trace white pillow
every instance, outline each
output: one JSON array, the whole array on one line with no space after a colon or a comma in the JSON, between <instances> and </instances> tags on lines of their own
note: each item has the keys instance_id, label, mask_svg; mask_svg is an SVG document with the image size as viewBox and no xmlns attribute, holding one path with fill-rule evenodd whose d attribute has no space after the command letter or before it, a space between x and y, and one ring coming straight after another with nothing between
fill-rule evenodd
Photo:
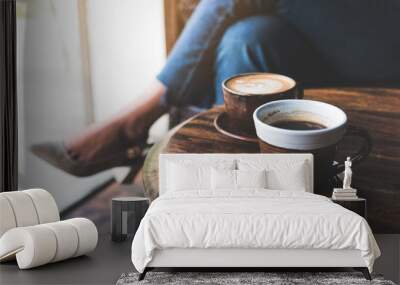
<instances>
[{"instance_id":1,"label":"white pillow","mask_svg":"<svg viewBox=\"0 0 400 285\"><path fill-rule=\"evenodd\" d=\"M236 169L236 161L231 159L228 160L224 159L210 160L205 159L200 161L195 159L177 159L166 162L165 169L166 192L177 191L194 191L192 190L201 191L212 191L211 182L211 168L220 169Z\"/></svg>"},{"instance_id":2,"label":"white pillow","mask_svg":"<svg viewBox=\"0 0 400 285\"><path fill-rule=\"evenodd\" d=\"M266 169L266 176L267 186L266 188L274 190L303 191L307 191L307 189L311 189L310 172L311 171L307 161L282 160L271 162L264 161L261 159L238 160L238 166L239 170L253 170Z\"/></svg>"},{"instance_id":3,"label":"white pillow","mask_svg":"<svg viewBox=\"0 0 400 285\"><path fill-rule=\"evenodd\" d=\"M212 168L211 173L212 189L219 192L222 191L230 191L239 190L243 188L266 188L266 170L238 170L218 169Z\"/></svg>"},{"instance_id":4,"label":"white pillow","mask_svg":"<svg viewBox=\"0 0 400 285\"><path fill-rule=\"evenodd\" d=\"M169 163L167 171L167 187L168 191L184 191L206 189L210 189L210 167L187 166L182 164L173 163Z\"/></svg>"},{"instance_id":5,"label":"white pillow","mask_svg":"<svg viewBox=\"0 0 400 285\"><path fill-rule=\"evenodd\" d=\"M267 173L265 169L261 169L263 170L236 170L236 179L237 187L238 189L243 188L267 188L267 177L266 175Z\"/></svg>"},{"instance_id":6,"label":"white pillow","mask_svg":"<svg viewBox=\"0 0 400 285\"><path fill-rule=\"evenodd\" d=\"M290 163L284 164L267 171L267 184L269 189L279 190L298 191L307 191L309 183L308 179L309 175L305 173L307 173L307 166L305 162Z\"/></svg>"},{"instance_id":7,"label":"white pillow","mask_svg":"<svg viewBox=\"0 0 400 285\"><path fill-rule=\"evenodd\" d=\"M231 191L236 189L236 170L224 169L220 169L212 168L211 173L211 184L213 185L210 187L214 190L226 190Z\"/></svg>"}]
</instances>

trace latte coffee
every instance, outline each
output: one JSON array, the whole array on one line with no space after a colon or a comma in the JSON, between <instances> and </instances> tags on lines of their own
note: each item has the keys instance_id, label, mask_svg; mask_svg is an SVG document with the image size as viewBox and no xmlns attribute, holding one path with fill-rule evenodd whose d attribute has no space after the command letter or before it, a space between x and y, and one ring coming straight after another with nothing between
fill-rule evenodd
<instances>
[{"instance_id":1,"label":"latte coffee","mask_svg":"<svg viewBox=\"0 0 400 285\"><path fill-rule=\"evenodd\" d=\"M288 77L277 74L267 73L258 73L254 74L246 74L235 77L232 78L225 83L227 88L228 88L234 92L243 95L275 94L287 91L295 86L295 81Z\"/></svg>"},{"instance_id":2,"label":"latte coffee","mask_svg":"<svg viewBox=\"0 0 400 285\"><path fill-rule=\"evenodd\" d=\"M255 109L265 103L277 100L292 99L301 99L303 93L301 88L296 84L295 80L283 75L270 73L249 73L245 74L239 74L225 80L222 84L224 96L224 102L226 111L231 129L236 129L251 135L255 135L255 129L252 117Z\"/></svg>"}]
</instances>

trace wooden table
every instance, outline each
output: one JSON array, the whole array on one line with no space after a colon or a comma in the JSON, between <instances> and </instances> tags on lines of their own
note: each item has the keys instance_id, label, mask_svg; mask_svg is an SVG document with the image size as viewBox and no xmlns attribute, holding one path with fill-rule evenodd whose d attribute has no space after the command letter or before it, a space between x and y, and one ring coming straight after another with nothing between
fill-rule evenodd
<instances>
[{"instance_id":1,"label":"wooden table","mask_svg":"<svg viewBox=\"0 0 400 285\"><path fill-rule=\"evenodd\" d=\"M375 233L400 233L400 89L364 88L329 88L327 89L310 89L305 91L305 99L310 99L322 101L336 105L345 110L351 124L366 128L372 137L373 147L369 157L354 169L353 185L358 189L359 196L366 198L368 207L368 220ZM224 108L220 106L200 114L184 122L170 131L164 140L154 146L149 153L144 164L143 177L146 193L153 200L158 194L158 157L160 153L252 153L259 152L258 145L253 143L247 143L230 138L218 132L213 125L213 120ZM337 161L341 161L350 153L357 141L353 139L340 145L342 151L338 153Z\"/></svg>"},{"instance_id":2,"label":"wooden table","mask_svg":"<svg viewBox=\"0 0 400 285\"><path fill-rule=\"evenodd\" d=\"M362 198L359 198L350 200L340 199L332 199L333 202L338 204L345 208L350 210L354 212L367 219L367 215L366 203L366 199Z\"/></svg>"}]
</instances>

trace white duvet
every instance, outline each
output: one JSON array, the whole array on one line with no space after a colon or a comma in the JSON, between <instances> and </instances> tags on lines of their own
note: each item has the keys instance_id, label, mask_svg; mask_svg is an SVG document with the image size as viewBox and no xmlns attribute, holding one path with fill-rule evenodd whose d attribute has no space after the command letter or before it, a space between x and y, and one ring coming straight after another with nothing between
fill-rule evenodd
<instances>
[{"instance_id":1,"label":"white duvet","mask_svg":"<svg viewBox=\"0 0 400 285\"><path fill-rule=\"evenodd\" d=\"M367 266L371 272L374 261L380 255L380 251L373 236L370 228L364 218L332 202L327 198L319 195L303 192L256 190L252 189L218 197L212 196L200 196L195 192L188 191L165 194L154 201L143 219L134 238L132 246L132 261L137 270L141 273L151 260L155 249L176 248L243 248L336 249L359 249Z\"/></svg>"}]
</instances>

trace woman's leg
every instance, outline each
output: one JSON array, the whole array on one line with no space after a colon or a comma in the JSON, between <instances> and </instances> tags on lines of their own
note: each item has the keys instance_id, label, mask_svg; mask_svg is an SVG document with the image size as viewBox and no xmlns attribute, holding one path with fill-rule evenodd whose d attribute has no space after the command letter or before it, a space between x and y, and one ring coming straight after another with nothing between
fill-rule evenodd
<instances>
[{"instance_id":1,"label":"woman's leg","mask_svg":"<svg viewBox=\"0 0 400 285\"><path fill-rule=\"evenodd\" d=\"M223 97L221 84L223 80L236 74L251 72L273 72L283 74L289 76L306 85L316 85L326 83L329 79L327 66L304 36L283 19L277 16L260 16L249 17L237 22L227 29L220 42L217 51L215 69L215 104L223 104Z\"/></svg>"},{"instance_id":2,"label":"woman's leg","mask_svg":"<svg viewBox=\"0 0 400 285\"><path fill-rule=\"evenodd\" d=\"M30 146L33 153L50 164L70 174L77 176L88 176L116 166L135 165L142 157L142 147L146 144L149 128L159 117L167 111L166 107L161 100L165 92L165 87L157 81L154 81L145 93L146 100L140 104L130 105L112 118L104 122L93 125L77 136L62 142L44 142Z\"/></svg>"},{"instance_id":3,"label":"woman's leg","mask_svg":"<svg viewBox=\"0 0 400 285\"><path fill-rule=\"evenodd\" d=\"M141 144L146 138L148 130L152 123L166 111L168 105L180 106L189 104L200 105L207 107L211 105L214 99L212 93L213 65L215 49L222 35L227 27L234 22L249 15L260 13L266 13L274 1L256 0L202 0L196 9L175 46L165 66L146 94L147 100L139 106L131 106L121 114L103 123L90 128L80 135L61 144L52 142L39 144L32 147L34 153L56 167L75 175L84 176L95 173L103 169L129 162L129 158L124 151L132 145Z\"/></svg>"},{"instance_id":4,"label":"woman's leg","mask_svg":"<svg viewBox=\"0 0 400 285\"><path fill-rule=\"evenodd\" d=\"M180 37L176 43L169 57L165 66L158 76L158 79L167 87L166 100L169 105L180 106L189 104L206 107L210 107L214 100L212 83L214 79L213 70L216 49L226 29L235 22L250 15L271 13L273 9L274 1L258 0L202 0L196 8L193 14L187 23Z\"/></svg>"},{"instance_id":5,"label":"woman's leg","mask_svg":"<svg viewBox=\"0 0 400 285\"><path fill-rule=\"evenodd\" d=\"M147 139L147 132L150 127L160 116L166 112L166 108L161 99L165 92L165 88L161 83L153 82L146 91L146 100L137 105L137 103L129 105L117 115L103 123L94 125L85 130L85 132L72 139L65 142L65 145L68 150L71 157L85 161L93 160L97 156L101 156L113 150L128 148L138 142Z\"/></svg>"}]
</instances>

